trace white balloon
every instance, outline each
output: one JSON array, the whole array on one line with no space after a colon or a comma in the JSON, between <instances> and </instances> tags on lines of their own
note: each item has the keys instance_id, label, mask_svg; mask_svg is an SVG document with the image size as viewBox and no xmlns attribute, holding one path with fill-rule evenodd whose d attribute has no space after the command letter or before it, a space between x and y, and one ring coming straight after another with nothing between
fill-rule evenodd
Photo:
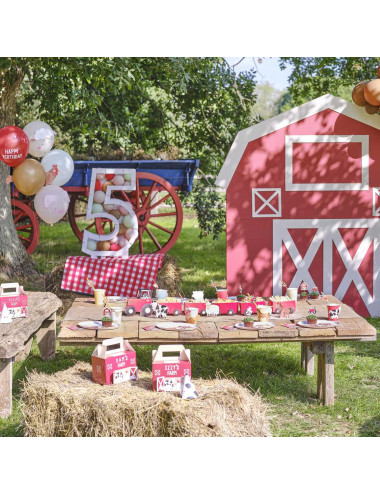
<instances>
[{"instance_id":1,"label":"white balloon","mask_svg":"<svg viewBox=\"0 0 380 494\"><path fill-rule=\"evenodd\" d=\"M46 173L52 169L53 165L56 165L58 169L58 173L52 183L54 185L61 186L65 184L69 181L72 176L74 172L74 163L72 157L66 152L62 150L58 149L54 149L46 154L42 160L41 163L44 168Z\"/></svg>"},{"instance_id":2,"label":"white balloon","mask_svg":"<svg viewBox=\"0 0 380 494\"><path fill-rule=\"evenodd\" d=\"M54 144L54 137L56 133L53 130L50 126L44 122L38 120L29 123L23 129L29 139L29 154L35 157L41 157L46 155L52 148Z\"/></svg>"},{"instance_id":3,"label":"white balloon","mask_svg":"<svg viewBox=\"0 0 380 494\"><path fill-rule=\"evenodd\" d=\"M35 195L34 202L34 207L40 218L50 225L62 219L68 210L70 199L68 193L60 187L55 185L46 185Z\"/></svg>"}]
</instances>

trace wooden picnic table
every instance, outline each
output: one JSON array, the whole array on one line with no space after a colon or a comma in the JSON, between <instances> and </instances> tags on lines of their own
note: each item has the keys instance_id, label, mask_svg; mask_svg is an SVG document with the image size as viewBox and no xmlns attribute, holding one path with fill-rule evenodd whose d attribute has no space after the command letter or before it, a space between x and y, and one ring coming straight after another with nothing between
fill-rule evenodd
<instances>
[{"instance_id":1,"label":"wooden picnic table","mask_svg":"<svg viewBox=\"0 0 380 494\"><path fill-rule=\"evenodd\" d=\"M342 304L338 325L333 328L310 329L298 326L291 328L284 327L284 323L295 322L304 319L311 305L317 308L318 319L327 319L327 309L325 300L303 300L297 302L297 312L288 319L280 319L275 315L269 320L276 325L270 329L260 330L222 329L227 325L232 325L243 320L244 316L239 315L231 316L201 317L197 323L197 330L187 331L146 330L143 328L153 325L157 319L142 317L137 314L131 317L123 316L121 326L113 330L83 330L71 329L79 322L87 320L99 320L102 316L102 308L95 305L92 298L78 297L74 301L61 324L58 340L61 345L95 345L108 338L122 337L132 344L146 344L153 345L173 343L194 344L295 342L301 342L301 364L307 374L314 375L314 354L318 354L318 397L327 405L334 404L334 342L347 340L372 341L376 340L376 329L350 307L342 303L333 296L328 296L329 301ZM169 321L185 321L184 315L167 317ZM123 304L113 303L112 305L123 307Z\"/></svg>"},{"instance_id":2,"label":"wooden picnic table","mask_svg":"<svg viewBox=\"0 0 380 494\"><path fill-rule=\"evenodd\" d=\"M24 318L16 318L10 323L4 324L0 324L0 418L7 418L12 412L12 364L14 360L22 360L29 354L35 335L42 360L49 360L54 359L55 355L56 329L56 311L63 305L57 296L49 292L27 292L28 298L28 316Z\"/></svg>"}]
</instances>

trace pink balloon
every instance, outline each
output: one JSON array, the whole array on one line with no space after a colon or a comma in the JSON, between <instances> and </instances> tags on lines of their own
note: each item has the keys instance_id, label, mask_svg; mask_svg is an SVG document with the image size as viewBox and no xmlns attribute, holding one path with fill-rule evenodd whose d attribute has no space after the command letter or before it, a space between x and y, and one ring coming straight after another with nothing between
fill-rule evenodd
<instances>
[{"instance_id":1,"label":"pink balloon","mask_svg":"<svg viewBox=\"0 0 380 494\"><path fill-rule=\"evenodd\" d=\"M105 174L101 173L97 173L96 178L99 180L103 180L105 176Z\"/></svg>"},{"instance_id":2,"label":"pink balloon","mask_svg":"<svg viewBox=\"0 0 380 494\"><path fill-rule=\"evenodd\" d=\"M112 244L117 244L118 242L118 238L117 236L115 237L108 241Z\"/></svg>"},{"instance_id":3,"label":"pink balloon","mask_svg":"<svg viewBox=\"0 0 380 494\"><path fill-rule=\"evenodd\" d=\"M110 247L110 251L116 251L120 250L120 246L116 244L112 244Z\"/></svg>"},{"instance_id":4,"label":"pink balloon","mask_svg":"<svg viewBox=\"0 0 380 494\"><path fill-rule=\"evenodd\" d=\"M34 207L37 213L42 220L49 224L53 224L62 219L68 210L70 199L67 192L59 186L53 185L48 185L43 187L35 196L34 201Z\"/></svg>"},{"instance_id":5,"label":"pink balloon","mask_svg":"<svg viewBox=\"0 0 380 494\"><path fill-rule=\"evenodd\" d=\"M119 206L119 210L122 215L124 216L128 214L129 214L129 212L125 207L121 206Z\"/></svg>"},{"instance_id":6,"label":"pink balloon","mask_svg":"<svg viewBox=\"0 0 380 494\"><path fill-rule=\"evenodd\" d=\"M121 175L115 175L113 179L112 180L113 184L115 185L119 185L119 186L124 184L124 177Z\"/></svg>"},{"instance_id":7,"label":"pink balloon","mask_svg":"<svg viewBox=\"0 0 380 494\"><path fill-rule=\"evenodd\" d=\"M127 241L125 237L120 236L119 238L119 242L118 243L121 248L125 247L127 245Z\"/></svg>"}]
</instances>

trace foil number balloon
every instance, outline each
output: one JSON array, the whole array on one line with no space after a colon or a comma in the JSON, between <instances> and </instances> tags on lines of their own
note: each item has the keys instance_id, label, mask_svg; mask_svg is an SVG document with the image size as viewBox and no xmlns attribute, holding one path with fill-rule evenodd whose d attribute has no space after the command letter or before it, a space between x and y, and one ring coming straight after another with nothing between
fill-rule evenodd
<instances>
[{"instance_id":1,"label":"foil number balloon","mask_svg":"<svg viewBox=\"0 0 380 494\"><path fill-rule=\"evenodd\" d=\"M113 191L130 191L136 189L136 174L135 170L127 169L101 169L93 168L89 193L88 206L86 218L87 220L99 218L111 220L114 225L114 230L108 234L96 234L85 230L82 245L82 251L92 256L117 256L128 257L129 249L136 239L138 235L138 223L137 218L133 210L131 203L110 197ZM96 185L100 180L103 190L97 190ZM122 181L120 177L124 177ZM124 225L127 224L129 228Z\"/></svg>"}]
</instances>

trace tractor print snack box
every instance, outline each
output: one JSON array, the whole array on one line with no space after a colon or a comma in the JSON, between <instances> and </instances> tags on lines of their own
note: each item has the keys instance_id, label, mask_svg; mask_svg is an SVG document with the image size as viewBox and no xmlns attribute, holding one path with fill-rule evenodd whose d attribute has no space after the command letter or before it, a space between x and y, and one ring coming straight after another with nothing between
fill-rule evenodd
<instances>
[{"instance_id":1,"label":"tractor print snack box","mask_svg":"<svg viewBox=\"0 0 380 494\"><path fill-rule=\"evenodd\" d=\"M115 384L131 380L137 380L138 376L138 370L136 360L136 353L128 341L120 337L104 340L102 344L97 345L92 355L92 370L93 380L100 384L106 385Z\"/></svg>"},{"instance_id":2,"label":"tractor print snack box","mask_svg":"<svg viewBox=\"0 0 380 494\"><path fill-rule=\"evenodd\" d=\"M152 350L152 364L153 386L153 391L176 391L181 392L181 382L187 374L191 379L191 366L190 351L189 349L185 349L183 345L160 345L157 350ZM174 356L165 356L166 353L178 354Z\"/></svg>"},{"instance_id":3,"label":"tractor print snack box","mask_svg":"<svg viewBox=\"0 0 380 494\"><path fill-rule=\"evenodd\" d=\"M0 314L2 311L5 304L8 309L9 313L12 319L20 317L27 317L28 311L28 299L27 295L24 291L22 286L20 287L18 283L3 283L0 287Z\"/></svg>"}]
</instances>

